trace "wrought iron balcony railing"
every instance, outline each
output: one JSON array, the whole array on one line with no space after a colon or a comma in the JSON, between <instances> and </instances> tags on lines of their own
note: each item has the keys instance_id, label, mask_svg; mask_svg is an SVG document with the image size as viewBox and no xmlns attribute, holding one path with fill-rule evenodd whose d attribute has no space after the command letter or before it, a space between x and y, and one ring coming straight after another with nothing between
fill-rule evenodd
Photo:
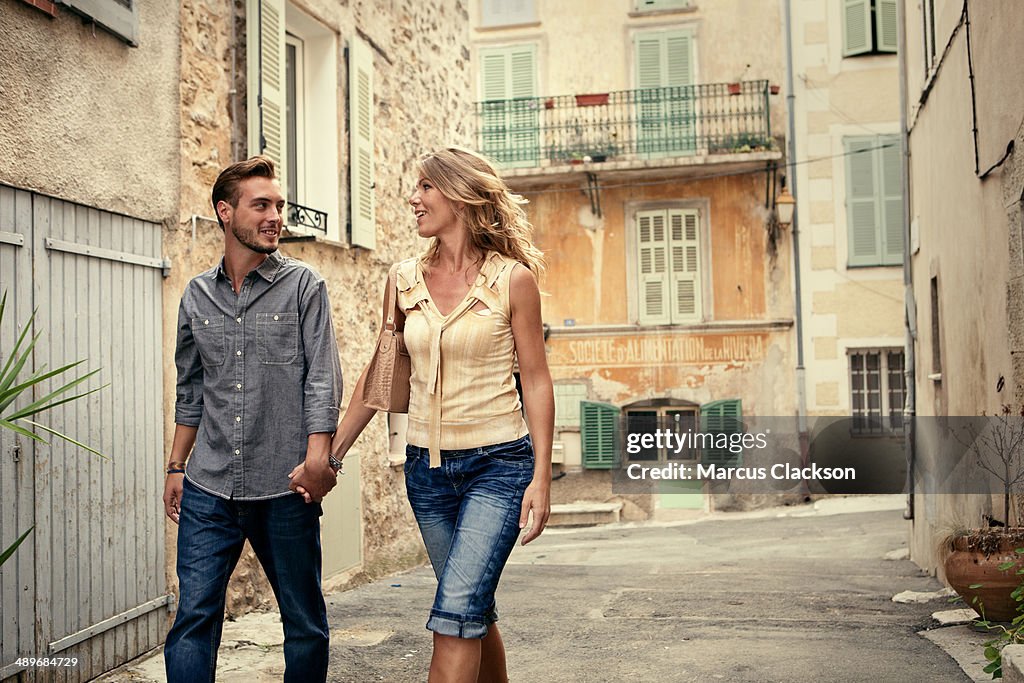
<instances>
[{"instance_id":1,"label":"wrought iron balcony railing","mask_svg":"<svg viewBox=\"0 0 1024 683\"><path fill-rule=\"evenodd\" d=\"M288 224L290 225L319 231L325 234L327 233L327 213L292 202L287 203L288 213Z\"/></svg>"},{"instance_id":2,"label":"wrought iron balcony railing","mask_svg":"<svg viewBox=\"0 0 1024 683\"><path fill-rule=\"evenodd\" d=\"M586 160L594 162L663 158L699 154L739 153L772 149L768 81L761 80L730 84L724 83L620 91L596 94L486 101L477 103L478 145L486 154L510 167L533 167L574 163Z\"/></svg>"}]
</instances>

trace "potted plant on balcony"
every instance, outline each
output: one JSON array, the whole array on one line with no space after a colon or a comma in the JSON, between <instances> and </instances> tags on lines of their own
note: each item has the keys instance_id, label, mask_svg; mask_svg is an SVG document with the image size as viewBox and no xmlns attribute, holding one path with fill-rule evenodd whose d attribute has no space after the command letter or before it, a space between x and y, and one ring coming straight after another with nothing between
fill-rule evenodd
<instances>
[{"instance_id":1,"label":"potted plant on balcony","mask_svg":"<svg viewBox=\"0 0 1024 683\"><path fill-rule=\"evenodd\" d=\"M609 93L601 93L579 94L575 95L576 103L578 107L605 105L608 104L609 98Z\"/></svg>"},{"instance_id":2,"label":"potted plant on balcony","mask_svg":"<svg viewBox=\"0 0 1024 683\"><path fill-rule=\"evenodd\" d=\"M1019 511L1013 505L1024 482L1024 408L1016 412L1004 404L1000 414L970 421L954 431L953 436L973 452L977 466L1000 483L1003 521L986 518L987 525L979 528L959 530L946 538L941 549L945 557L943 564L947 582L982 619L988 621L1011 621L1017 615L1022 596L1021 578L1024 574L1024 564L1017 565L1024 555L1024 528L1021 524Z\"/></svg>"}]
</instances>

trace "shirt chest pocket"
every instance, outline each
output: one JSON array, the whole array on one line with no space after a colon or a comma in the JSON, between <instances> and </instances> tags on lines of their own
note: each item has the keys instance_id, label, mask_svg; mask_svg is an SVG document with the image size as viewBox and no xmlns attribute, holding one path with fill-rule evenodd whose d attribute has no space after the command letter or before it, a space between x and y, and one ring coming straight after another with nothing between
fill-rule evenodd
<instances>
[{"instance_id":1,"label":"shirt chest pocket","mask_svg":"<svg viewBox=\"0 0 1024 683\"><path fill-rule=\"evenodd\" d=\"M298 356L299 338L299 322L297 313L278 313L262 312L256 314L256 328L257 356L262 364L289 364L295 362Z\"/></svg>"},{"instance_id":2,"label":"shirt chest pocket","mask_svg":"<svg viewBox=\"0 0 1024 683\"><path fill-rule=\"evenodd\" d=\"M225 335L225 318L222 314L216 316L192 318L191 325L193 336L204 366L213 367L223 365L226 356Z\"/></svg>"}]
</instances>

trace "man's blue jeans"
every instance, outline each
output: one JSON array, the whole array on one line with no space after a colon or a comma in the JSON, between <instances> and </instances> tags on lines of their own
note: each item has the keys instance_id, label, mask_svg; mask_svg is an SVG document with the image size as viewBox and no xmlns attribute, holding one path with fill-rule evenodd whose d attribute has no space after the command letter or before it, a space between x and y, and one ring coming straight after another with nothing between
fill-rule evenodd
<instances>
[{"instance_id":1,"label":"man's blue jeans","mask_svg":"<svg viewBox=\"0 0 1024 683\"><path fill-rule=\"evenodd\" d=\"M178 532L177 570L180 596L176 618L165 643L165 658L168 683L196 683L215 680L217 653L220 642L228 580L237 562L246 539L250 542L271 584L281 610L285 639L285 682L321 682L326 681L329 633L321 585L320 504L307 504L296 494L260 501L247 502L226 500L202 491L186 479L184 483Z\"/></svg>"}]
</instances>

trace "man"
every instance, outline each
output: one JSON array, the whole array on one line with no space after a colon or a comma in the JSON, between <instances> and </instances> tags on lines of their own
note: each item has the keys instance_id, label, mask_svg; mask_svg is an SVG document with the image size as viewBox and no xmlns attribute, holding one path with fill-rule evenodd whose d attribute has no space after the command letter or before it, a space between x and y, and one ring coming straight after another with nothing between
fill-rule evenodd
<instances>
[{"instance_id":1,"label":"man","mask_svg":"<svg viewBox=\"0 0 1024 683\"><path fill-rule=\"evenodd\" d=\"M168 683L191 683L214 680L228 580L247 538L269 578L281 611L284 629L285 681L326 681L329 630L321 587L320 500L337 482L329 445L337 422L343 382L325 282L312 268L277 252L284 202L271 159L258 156L224 168L213 187L212 202L225 239L222 262L191 280L182 296L177 325L175 430L163 497L166 514L179 525L177 563L180 597L176 618L164 645ZM289 473L301 464L295 483L311 494L312 504L289 490Z\"/></svg>"}]
</instances>

